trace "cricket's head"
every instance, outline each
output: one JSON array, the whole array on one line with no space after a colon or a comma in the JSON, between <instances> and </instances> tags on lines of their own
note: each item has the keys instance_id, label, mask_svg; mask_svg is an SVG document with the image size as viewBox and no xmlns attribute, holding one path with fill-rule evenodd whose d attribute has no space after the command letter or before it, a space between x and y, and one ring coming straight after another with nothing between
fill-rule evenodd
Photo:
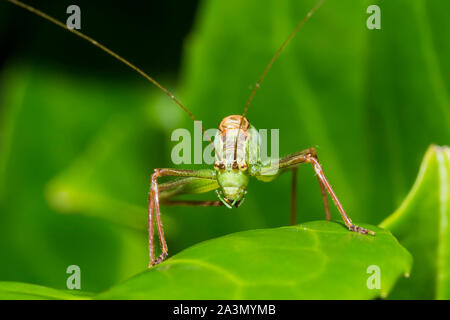
<instances>
[{"instance_id":1,"label":"cricket's head","mask_svg":"<svg viewBox=\"0 0 450 320\"><path fill-rule=\"evenodd\" d=\"M220 200L229 208L233 206L239 206L243 202L249 180L249 176L246 170L242 166L240 167L236 165L227 166L223 164L218 164L214 166L216 167L217 180L221 190L217 190L217 194Z\"/></svg>"}]
</instances>

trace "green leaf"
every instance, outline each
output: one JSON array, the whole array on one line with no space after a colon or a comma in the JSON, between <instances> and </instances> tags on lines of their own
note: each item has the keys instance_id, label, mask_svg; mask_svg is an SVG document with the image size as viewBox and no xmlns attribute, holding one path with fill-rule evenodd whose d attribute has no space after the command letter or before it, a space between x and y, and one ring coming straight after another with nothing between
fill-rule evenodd
<instances>
[{"instance_id":1,"label":"green leaf","mask_svg":"<svg viewBox=\"0 0 450 320\"><path fill-rule=\"evenodd\" d=\"M164 95L155 103L146 83L127 71L131 78L104 74L86 59L68 59L65 53L70 52L108 61L108 69L122 71L123 67L86 43L44 22L27 15L27 21L35 20L44 38L60 46L47 46L55 54L46 61L37 55L36 59L9 59L1 73L0 174L0 273L4 280L20 280L55 287L64 287L66 266L75 262L88 271L84 279L87 289L96 292L145 269L146 253L144 233L136 234L114 229L105 221L90 216L100 217L133 227L145 228L145 209L149 174L155 167L170 166L170 132L177 127L194 128L189 118ZM378 224L401 203L413 181L424 150L432 142L443 144L449 142L450 41L450 21L447 17L450 1L400 0L383 3L382 30L368 30L365 26L367 1L327 1L282 53L268 74L249 109L249 121L258 128L279 128L281 138L280 152L284 154L316 145L327 176L353 220ZM207 127L216 127L224 116L241 112L255 82L278 47L316 1L268 1L262 6L260 1L208 0L201 3L193 33L187 40L181 82L182 92L173 91ZM164 208L163 212L170 252L174 253L195 243L238 231L284 225L288 222L290 178L285 176L269 184L251 182L246 204L231 214L224 208ZM300 169L299 216L302 221L315 220L323 210L319 190L312 169L306 165ZM125 57L135 61L136 54L152 57L155 42L142 42L138 52L123 52ZM427 276L430 281L414 294L434 297L434 276ZM144 69L167 87L168 82L151 68ZM86 32L102 42L106 40L90 28ZM43 38L30 36L41 48ZM65 211L83 215L59 215L55 212ZM132 111L143 106L147 115ZM95 19L99 25L107 25L107 20ZM24 47L31 55L35 50ZM111 46L122 53L123 48ZM81 64L90 69L77 68ZM185 119L183 126L178 119Z\"/></svg>"},{"instance_id":2,"label":"green leaf","mask_svg":"<svg viewBox=\"0 0 450 320\"><path fill-rule=\"evenodd\" d=\"M387 294L399 276L409 274L412 260L410 255L389 232L370 226L378 233L375 237L349 232L343 225L333 222L317 221L296 226L240 232L200 243L183 251L159 265L95 297L101 299L365 299ZM367 282L371 274L367 272L370 265L380 267L381 283L380 290L368 288Z\"/></svg>"},{"instance_id":3,"label":"green leaf","mask_svg":"<svg viewBox=\"0 0 450 320\"><path fill-rule=\"evenodd\" d=\"M450 218L450 151L448 147L430 146L424 158L418 176L410 192L400 207L393 214L380 224L381 227L391 230L398 238L401 243L410 251L414 258L414 266L412 270L411 277L408 281L401 281L392 293L391 298L412 299L450 299L450 226L448 222Z\"/></svg>"},{"instance_id":4,"label":"green leaf","mask_svg":"<svg viewBox=\"0 0 450 320\"><path fill-rule=\"evenodd\" d=\"M131 95L143 105L149 96L148 92L139 88L112 90L115 84L105 85L95 79L71 78L50 70L45 66L31 67L19 63L4 69L0 83L2 112L0 119L0 209L2 221L0 227L0 279L33 283L64 289L67 277L66 270L69 265L76 264L83 270L83 288L88 291L99 292L122 280L146 268L146 250L144 237L124 228L118 228L99 219L85 216L92 211L98 216L108 216L110 220L128 219L145 226L145 210L147 182L148 178L143 174L145 166L125 166L133 162L125 160L126 152L118 159L102 166L102 172L91 164L89 170L81 170L86 163L93 163L92 159L107 156L110 148L125 142L130 150L133 144L127 141L130 118L139 119L139 104L133 105L127 97ZM87 180L83 188L75 189L81 185L60 184L58 178L66 171L80 180ZM66 212L78 212L85 215L60 215L55 213L56 204L66 204ZM115 180L120 181L120 187L113 190L122 196L117 197L105 187L98 191L97 185L108 186ZM142 177L142 186L125 192L130 185L140 185L137 177ZM75 199L63 197L68 189ZM134 197L142 202L125 201ZM136 207L143 208L138 218ZM143 162L143 157L135 156ZM119 171L120 175L110 174Z\"/></svg>"},{"instance_id":5,"label":"green leaf","mask_svg":"<svg viewBox=\"0 0 450 320\"><path fill-rule=\"evenodd\" d=\"M89 295L75 291L68 292L66 291L53 289L37 285L23 283L17 282L0 282L0 298L7 300L24 300L22 299L31 300L64 300L85 299L89 299Z\"/></svg>"}]
</instances>

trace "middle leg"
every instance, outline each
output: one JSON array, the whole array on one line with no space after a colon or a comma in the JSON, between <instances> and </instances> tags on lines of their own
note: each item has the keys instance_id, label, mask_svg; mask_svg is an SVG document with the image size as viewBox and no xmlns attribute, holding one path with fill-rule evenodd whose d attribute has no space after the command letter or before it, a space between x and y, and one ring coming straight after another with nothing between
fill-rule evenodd
<instances>
[{"instance_id":1,"label":"middle leg","mask_svg":"<svg viewBox=\"0 0 450 320\"><path fill-rule=\"evenodd\" d=\"M296 192L297 194L297 171L299 163L295 163L296 159L300 158L306 154L311 153L318 161L317 155L314 149L310 147L310 149L305 150L292 154L280 159L280 168L288 169L292 170L291 196L291 210L290 219L291 225L297 224L296 223L297 207L296 202L297 204ZM326 192L326 188L319 176L317 176L321 192L323 202L324 206L325 216L326 220L331 220L328 201Z\"/></svg>"}]
</instances>

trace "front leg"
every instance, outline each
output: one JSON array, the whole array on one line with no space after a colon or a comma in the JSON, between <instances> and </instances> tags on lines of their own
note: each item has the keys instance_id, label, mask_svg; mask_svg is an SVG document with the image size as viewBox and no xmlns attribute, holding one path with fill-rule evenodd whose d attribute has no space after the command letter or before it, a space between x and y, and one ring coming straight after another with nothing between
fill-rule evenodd
<instances>
[{"instance_id":1,"label":"front leg","mask_svg":"<svg viewBox=\"0 0 450 320\"><path fill-rule=\"evenodd\" d=\"M184 193L187 191L198 192L207 191L210 185L214 188L216 184L216 176L214 170L192 170L170 169L165 168L163 169L155 169L151 177L151 183L149 195L148 210L149 253L149 268L162 262L168 256L168 249L164 234L160 210L160 198L158 180L159 177L169 176L176 177L184 177L181 179L175 180L161 185L162 191L167 193L170 189L175 191L168 194L171 196ZM158 258L155 259L154 254L154 221L155 215L160 243L161 253ZM203 205L218 205L214 202L210 201L211 202L203 202ZM206 185L200 182L210 180L211 182Z\"/></svg>"}]
</instances>

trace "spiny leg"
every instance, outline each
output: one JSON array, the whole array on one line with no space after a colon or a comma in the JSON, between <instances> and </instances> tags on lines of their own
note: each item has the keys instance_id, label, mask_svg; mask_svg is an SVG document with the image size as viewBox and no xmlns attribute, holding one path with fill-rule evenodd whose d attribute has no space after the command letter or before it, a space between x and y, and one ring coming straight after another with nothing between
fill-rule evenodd
<instances>
[{"instance_id":1,"label":"spiny leg","mask_svg":"<svg viewBox=\"0 0 450 320\"><path fill-rule=\"evenodd\" d=\"M318 178L322 196L323 201L324 205L325 214L326 220L330 221L331 220L331 216L330 214L328 201L325 187L320 178Z\"/></svg>"},{"instance_id":2,"label":"spiny leg","mask_svg":"<svg viewBox=\"0 0 450 320\"><path fill-rule=\"evenodd\" d=\"M290 225L295 225L297 222L297 170L297 166L290 170L292 170L291 196L290 219ZM321 191L324 207L326 220L331 220L329 209L328 201L325 187L319 177L318 176L318 180Z\"/></svg>"},{"instance_id":3,"label":"spiny leg","mask_svg":"<svg viewBox=\"0 0 450 320\"><path fill-rule=\"evenodd\" d=\"M164 235L164 233L160 216L159 199L158 177L164 176L164 171L156 168L152 175L151 180L151 185L149 195L148 218L149 238L149 268L161 262L166 258L168 254L168 250ZM157 215L156 220L160 242L161 250L160 256L156 260L154 257L154 222L155 210Z\"/></svg>"},{"instance_id":4,"label":"spiny leg","mask_svg":"<svg viewBox=\"0 0 450 320\"><path fill-rule=\"evenodd\" d=\"M149 208L150 214L149 221L149 225L153 225L153 212L156 212L156 220L158 232L160 243L161 253L159 257L155 260L152 252L150 255L150 265L149 267L153 265L158 264L164 260L168 256L168 251L167 244L165 239L164 234L162 223L160 215L159 196L159 192L158 187L157 178L160 177L158 169L157 168L152 176L151 187L151 193L152 199L150 203L154 205ZM153 247L154 235L152 231L149 236L150 240L150 245L153 252Z\"/></svg>"},{"instance_id":5,"label":"spiny leg","mask_svg":"<svg viewBox=\"0 0 450 320\"><path fill-rule=\"evenodd\" d=\"M318 175L318 181L321 191L324 207L326 220L330 221L331 220L331 216L330 214L328 201L326 191L326 187ZM318 158L314 148L310 148L310 151L313 152L313 156L318 162Z\"/></svg>"},{"instance_id":6,"label":"spiny leg","mask_svg":"<svg viewBox=\"0 0 450 320\"><path fill-rule=\"evenodd\" d=\"M283 168L284 170L289 169L293 171L292 183L291 190L291 225L296 224L296 190L297 184L296 180L297 170L299 163L296 162L298 158L310 153L317 159L317 155L313 147L287 156L281 159L280 160L280 168ZM331 220L328 201L325 186L318 176L318 181L320 188L323 202L324 206L326 220Z\"/></svg>"},{"instance_id":7,"label":"spiny leg","mask_svg":"<svg viewBox=\"0 0 450 320\"><path fill-rule=\"evenodd\" d=\"M208 191L216 187L215 172L212 170L190 170L168 169L155 169L151 177L151 183L149 195L148 218L149 244L149 268L162 262L168 256L168 249L164 234L160 209L160 190L164 194L163 198L166 198L185 193L200 193ZM161 254L155 260L154 253L154 223L155 217L157 226L161 249ZM184 205L190 203L191 205L195 204L204 206L211 205L216 205L216 201L203 201L199 202L181 201L170 201L163 199L163 203L173 204L178 203ZM179 177L179 179L173 180L158 186L158 178L165 176Z\"/></svg>"},{"instance_id":8,"label":"spiny leg","mask_svg":"<svg viewBox=\"0 0 450 320\"><path fill-rule=\"evenodd\" d=\"M318 177L320 185L321 185L322 195L324 195L324 189L327 190L337 207L345 223L349 230L364 234L368 234L375 235L373 231L354 225L351 220L346 213L343 207L339 201L331 186L326 178L323 170L319 162L314 148L310 148L288 156L280 159L279 166L281 170L284 170L296 168L299 164L304 163L311 163ZM328 205L326 201L326 197L324 197L325 211L326 209L327 219L329 219L329 214Z\"/></svg>"}]
</instances>

